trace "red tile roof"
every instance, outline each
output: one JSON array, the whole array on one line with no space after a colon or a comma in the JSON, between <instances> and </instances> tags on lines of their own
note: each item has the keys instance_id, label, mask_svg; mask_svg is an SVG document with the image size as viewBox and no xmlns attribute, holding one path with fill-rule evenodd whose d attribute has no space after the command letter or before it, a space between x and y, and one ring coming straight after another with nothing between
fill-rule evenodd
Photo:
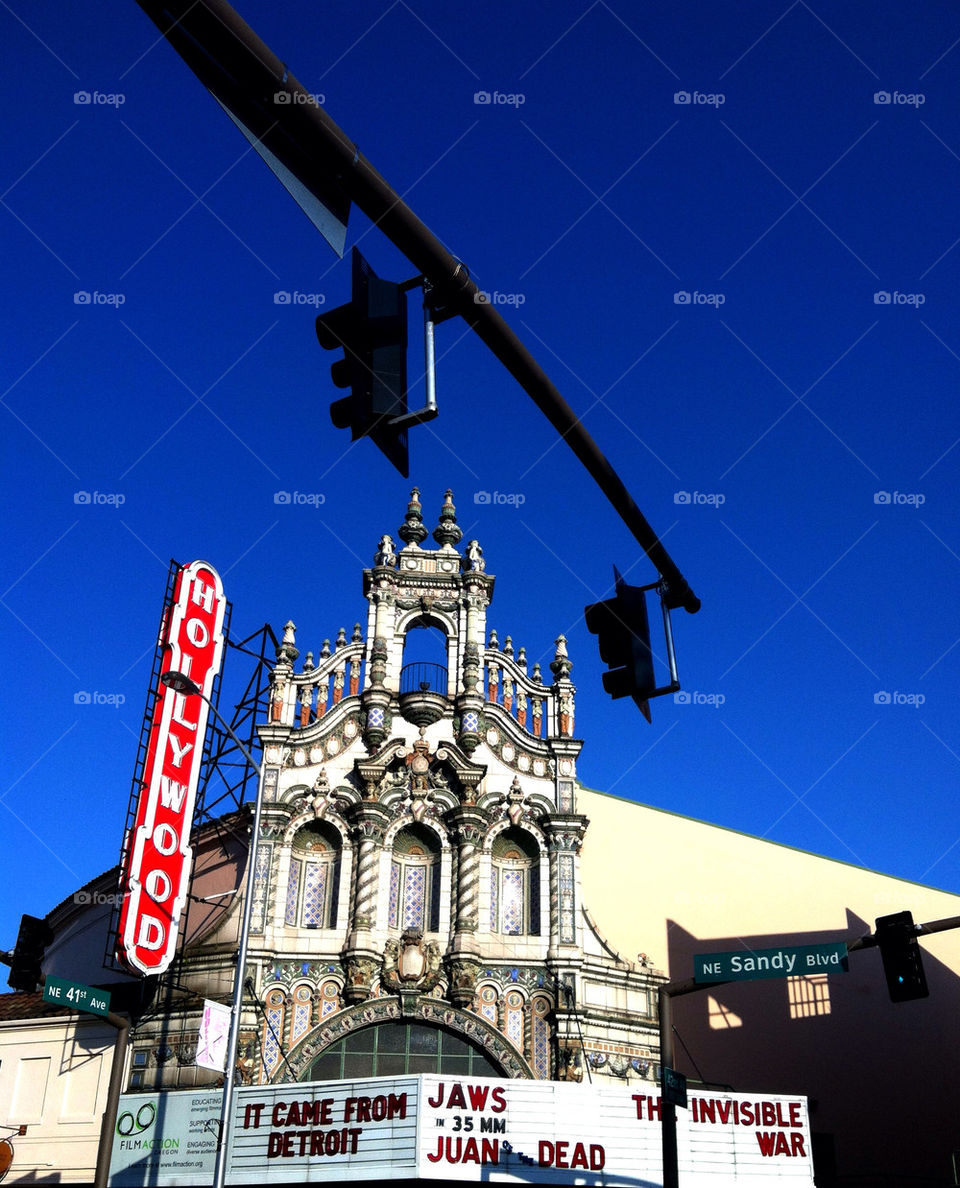
<instances>
[{"instance_id":1,"label":"red tile roof","mask_svg":"<svg viewBox=\"0 0 960 1188\"><path fill-rule=\"evenodd\" d=\"M57 1016L64 1016L77 1013L68 1008L43 1001L42 992L20 992L0 994L0 1021L28 1019Z\"/></svg>"}]
</instances>

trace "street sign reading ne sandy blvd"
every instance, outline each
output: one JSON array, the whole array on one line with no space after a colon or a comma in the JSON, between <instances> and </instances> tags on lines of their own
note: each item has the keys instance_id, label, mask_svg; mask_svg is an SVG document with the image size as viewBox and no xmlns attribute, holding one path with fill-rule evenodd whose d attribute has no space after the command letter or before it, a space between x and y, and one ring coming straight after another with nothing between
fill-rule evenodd
<instances>
[{"instance_id":1,"label":"street sign reading ne sandy blvd","mask_svg":"<svg viewBox=\"0 0 960 1188\"><path fill-rule=\"evenodd\" d=\"M109 1015L111 993L49 975L45 979L43 994L43 1000L80 1011Z\"/></svg>"},{"instance_id":2,"label":"street sign reading ne sandy blvd","mask_svg":"<svg viewBox=\"0 0 960 1188\"><path fill-rule=\"evenodd\" d=\"M848 968L846 942L814 945L782 946L774 948L694 955L694 980L699 983L786 977L822 973L846 972Z\"/></svg>"}]
</instances>

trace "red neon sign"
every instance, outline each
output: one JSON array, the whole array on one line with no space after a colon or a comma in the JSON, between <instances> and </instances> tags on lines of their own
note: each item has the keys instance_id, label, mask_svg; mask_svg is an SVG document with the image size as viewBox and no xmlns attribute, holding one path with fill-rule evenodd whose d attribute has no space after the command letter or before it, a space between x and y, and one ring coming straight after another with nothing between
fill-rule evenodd
<instances>
[{"instance_id":1,"label":"red neon sign","mask_svg":"<svg viewBox=\"0 0 960 1188\"><path fill-rule=\"evenodd\" d=\"M208 703L198 694L180 694L161 683L157 693L134 828L128 841L122 887L124 894L118 929L118 957L134 972L155 976L168 968L175 951L179 922L186 899L192 859L189 841L208 715ZM163 671L173 670L187 675L209 699L222 660L225 601L221 578L206 562L195 561L178 572L172 602L164 611Z\"/></svg>"}]
</instances>

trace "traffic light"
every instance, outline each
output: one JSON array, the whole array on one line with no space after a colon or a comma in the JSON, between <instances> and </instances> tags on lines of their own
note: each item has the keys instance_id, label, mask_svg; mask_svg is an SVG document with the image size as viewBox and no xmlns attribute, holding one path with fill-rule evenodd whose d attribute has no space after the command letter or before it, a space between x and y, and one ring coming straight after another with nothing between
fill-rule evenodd
<instances>
[{"instance_id":1,"label":"traffic light","mask_svg":"<svg viewBox=\"0 0 960 1188\"><path fill-rule=\"evenodd\" d=\"M329 409L335 427L351 429L353 440L366 436L372 439L404 477L408 477L409 463L407 430L390 424L391 420L407 413L406 372L407 326L405 289L401 284L379 279L357 249L352 250L352 301L316 318L316 334L323 349L343 349L344 357L331 366L331 376L336 387L350 389L350 394L334 402Z\"/></svg>"},{"instance_id":2,"label":"traffic light","mask_svg":"<svg viewBox=\"0 0 960 1188\"><path fill-rule=\"evenodd\" d=\"M911 911L904 911L876 919L876 937L882 960L890 998L893 1003L927 997L929 993L922 964L922 952L916 938L916 932Z\"/></svg>"},{"instance_id":3,"label":"traffic light","mask_svg":"<svg viewBox=\"0 0 960 1188\"><path fill-rule=\"evenodd\" d=\"M587 630L599 636L600 655L612 671L603 674L603 687L615 700L630 695L646 718L650 721L648 698L656 693L657 685L654 673L645 593L643 589L626 585L614 566L616 594L613 598L587 606L584 611Z\"/></svg>"},{"instance_id":4,"label":"traffic light","mask_svg":"<svg viewBox=\"0 0 960 1188\"><path fill-rule=\"evenodd\" d=\"M8 984L15 990L33 992L42 980L41 964L46 946L52 939L52 932L44 920L24 914L21 919L17 941L12 957Z\"/></svg>"}]
</instances>

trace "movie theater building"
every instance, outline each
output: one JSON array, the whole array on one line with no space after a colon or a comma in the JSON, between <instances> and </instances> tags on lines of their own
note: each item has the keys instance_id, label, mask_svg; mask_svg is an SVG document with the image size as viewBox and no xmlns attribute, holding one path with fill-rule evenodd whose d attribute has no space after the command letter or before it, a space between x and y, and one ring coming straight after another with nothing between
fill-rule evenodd
<instances>
[{"instance_id":1,"label":"movie theater building","mask_svg":"<svg viewBox=\"0 0 960 1188\"><path fill-rule=\"evenodd\" d=\"M257 843L230 1183L436 1179L632 1185L661 1183L657 988L692 976L694 954L853 940L871 931L876 917L909 907L918 921L960 916L959 897L589 790L579 782L572 663L561 635L545 672L487 624L494 583L478 541L463 542L449 491L430 539L416 490L394 539L383 535L363 579L367 623L301 658L293 622L284 631L271 677L269 720L262 723L261 826ZM923 940L929 999L891 1004L875 949L851 954L846 969L714 986L673 1001L677 1068L689 1077L690 1108L679 1112L682 1185L789 1182L821 1185L948 1185L960 1139L960 1098L950 1062L960 1039L960 932L942 932ZM197 902L175 988L150 1001L126 978L132 1029L124 1110L155 1125L159 1090L170 1136L181 1125L184 1146L219 1113L218 1075L195 1063L203 998L230 999L246 881L243 813L199 832ZM44 970L66 975L106 932L106 914L93 904L57 908ZM140 1156L129 1133L119 1183L174 1183L153 1154ZM0 1120L11 1123L16 1065L0 1000ZM37 1179L26 1158L29 1131L8 1178ZM209 1182L209 1159L194 1182Z\"/></svg>"},{"instance_id":2,"label":"movie theater building","mask_svg":"<svg viewBox=\"0 0 960 1188\"><path fill-rule=\"evenodd\" d=\"M254 1083L454 1070L466 1074L580 1081L591 1055L607 1058L600 1075L652 1079L657 1052L656 989L664 974L613 951L584 907L578 863L588 821L578 809L574 693L564 639L557 640L547 674L487 628L487 610L495 587L476 541L457 551L462 536L448 492L430 546L416 492L395 543L388 535L380 539L374 566L363 574L367 624L300 661L293 623L287 623L273 673L270 720L259 728L264 760L261 832L257 850L249 966L264 1017L249 1012L242 1053L246 1073ZM190 954L184 973L209 977L210 945ZM427 661L422 646L431 635L443 650Z\"/></svg>"}]
</instances>

